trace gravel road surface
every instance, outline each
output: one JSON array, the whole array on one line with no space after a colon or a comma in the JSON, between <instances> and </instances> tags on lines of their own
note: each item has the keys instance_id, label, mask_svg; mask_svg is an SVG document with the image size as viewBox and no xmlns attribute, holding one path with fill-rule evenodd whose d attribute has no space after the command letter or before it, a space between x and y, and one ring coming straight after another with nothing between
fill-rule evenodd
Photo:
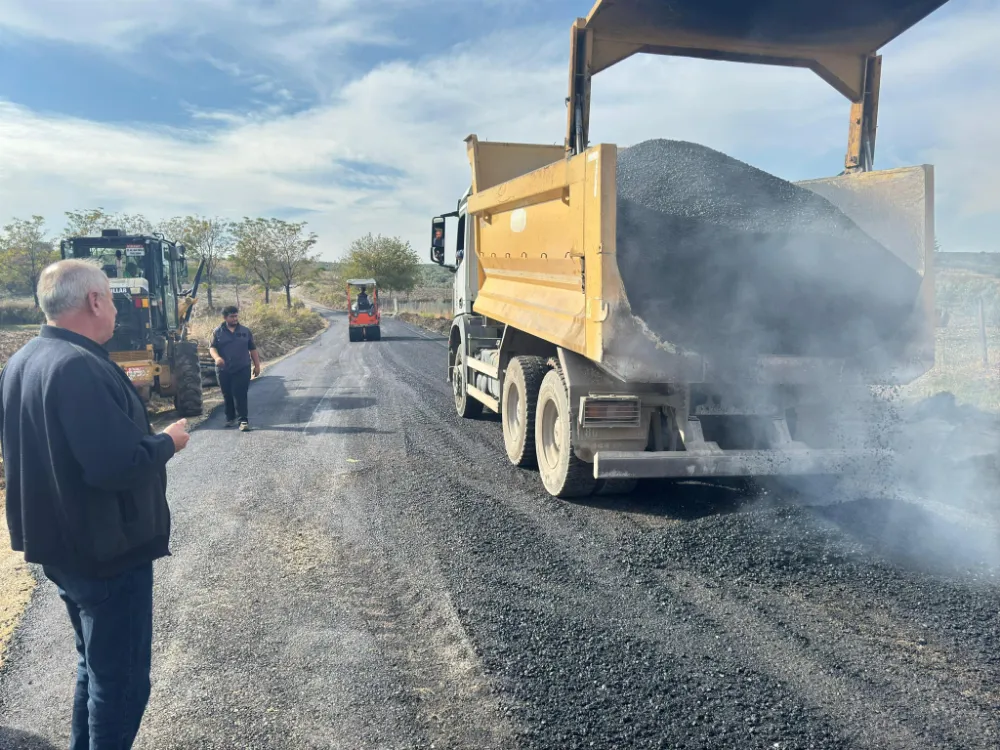
<instances>
[{"instance_id":1,"label":"gravel road surface","mask_svg":"<svg viewBox=\"0 0 1000 750\"><path fill-rule=\"evenodd\" d=\"M455 415L445 374L444 339L394 322L385 323L382 342L348 345L344 317L333 316L331 328L311 346L269 369L251 388L251 434L225 431L218 413L196 430L189 449L170 464L170 498L175 517L174 556L157 564L153 694L137 747L152 750L179 748L540 748L995 749L1000 743L1000 598L996 528L983 519L912 503L856 500L828 506L794 505L700 485L647 485L633 498L569 503L545 496L536 475L507 465L498 421L462 422ZM75 666L68 623L51 585L45 583L28 612L0 681L0 748L65 748Z\"/></svg>"}]
</instances>

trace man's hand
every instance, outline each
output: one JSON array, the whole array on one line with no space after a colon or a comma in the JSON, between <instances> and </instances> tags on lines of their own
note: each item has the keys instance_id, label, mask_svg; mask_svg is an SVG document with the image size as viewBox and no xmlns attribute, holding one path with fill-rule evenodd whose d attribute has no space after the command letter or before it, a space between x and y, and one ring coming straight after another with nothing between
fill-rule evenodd
<instances>
[{"instance_id":1,"label":"man's hand","mask_svg":"<svg viewBox=\"0 0 1000 750\"><path fill-rule=\"evenodd\" d=\"M169 435L174 443L175 453L179 452L185 448L189 441L190 436L187 430L187 419L182 419L166 427L163 433Z\"/></svg>"},{"instance_id":2,"label":"man's hand","mask_svg":"<svg viewBox=\"0 0 1000 750\"><path fill-rule=\"evenodd\" d=\"M253 377L255 378L259 377L261 372L261 368L259 364L254 364L253 369Z\"/></svg>"},{"instance_id":3,"label":"man's hand","mask_svg":"<svg viewBox=\"0 0 1000 750\"><path fill-rule=\"evenodd\" d=\"M214 359L215 363L217 367L222 368L224 367L225 363L224 359L220 356L216 356Z\"/></svg>"}]
</instances>

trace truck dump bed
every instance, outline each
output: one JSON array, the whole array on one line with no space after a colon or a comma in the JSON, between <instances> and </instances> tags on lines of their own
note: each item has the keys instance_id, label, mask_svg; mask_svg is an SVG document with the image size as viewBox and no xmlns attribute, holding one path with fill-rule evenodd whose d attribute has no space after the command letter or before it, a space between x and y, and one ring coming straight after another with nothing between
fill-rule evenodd
<instances>
[{"instance_id":1,"label":"truck dump bed","mask_svg":"<svg viewBox=\"0 0 1000 750\"><path fill-rule=\"evenodd\" d=\"M467 141L473 176L468 212L476 218L474 240L480 284L474 311L590 358L624 381L693 382L735 377L787 383L815 381L819 375L864 371L866 380L910 381L933 365L932 168L925 166L871 173L880 65L876 50L946 2L941 0L598 0L586 19L579 19L572 28L566 148ZM654 140L622 152L610 144L589 147L590 77L638 52L810 68L854 103L845 175L795 186L697 145Z\"/></svg>"},{"instance_id":2,"label":"truck dump bed","mask_svg":"<svg viewBox=\"0 0 1000 750\"><path fill-rule=\"evenodd\" d=\"M603 143L571 158L560 158L561 148L479 142L473 135L467 140L474 181L468 212L477 217L475 243L481 283L474 311L590 358L621 379L634 382L692 382L749 377L762 382L796 383L863 372L867 379L907 382L933 365L932 227L932 168L925 166L849 175L802 183L800 188L851 235L799 234L776 243L773 235L753 224L758 214L724 217L705 220L696 201L659 223L640 222L627 213L646 210L633 195L619 196L619 182L627 192L635 185L618 168L618 148ZM810 329L809 347L768 335L790 320ZM497 184L504 163L537 168ZM855 349L841 333L845 324L866 332ZM733 177L724 171L703 192L726 191ZM697 240L676 215L685 211L695 217ZM755 337L739 325L753 318ZM755 346L734 347L741 339L756 338ZM758 294L752 303L745 298L748 291Z\"/></svg>"}]
</instances>

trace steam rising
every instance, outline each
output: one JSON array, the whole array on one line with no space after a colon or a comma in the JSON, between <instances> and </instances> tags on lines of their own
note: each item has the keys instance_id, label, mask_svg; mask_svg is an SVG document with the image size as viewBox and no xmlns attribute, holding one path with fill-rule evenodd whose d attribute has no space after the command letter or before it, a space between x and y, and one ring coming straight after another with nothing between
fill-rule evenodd
<instances>
[{"instance_id":1,"label":"steam rising","mask_svg":"<svg viewBox=\"0 0 1000 750\"><path fill-rule=\"evenodd\" d=\"M926 530L906 538L922 539L928 556L947 564L973 559L990 568L1000 567L1000 545L995 528L983 521L1000 507L1000 424L986 416L962 414L944 399L918 410L900 401L891 375L902 367L924 323L919 313L921 276L824 198L708 148L685 142L652 140L618 151L617 263L638 334L666 352L691 352L706 356L724 389L741 396L761 389L746 379L760 356L843 358L848 364L844 371L815 373L793 423L800 439L815 447L858 447L891 452L892 462L842 467L854 502L877 496L890 508L901 502L934 509L934 515L906 515L907 530L924 517ZM638 341L615 341L617 361L641 355ZM807 485L804 491L822 501L834 500L825 486Z\"/></svg>"}]
</instances>

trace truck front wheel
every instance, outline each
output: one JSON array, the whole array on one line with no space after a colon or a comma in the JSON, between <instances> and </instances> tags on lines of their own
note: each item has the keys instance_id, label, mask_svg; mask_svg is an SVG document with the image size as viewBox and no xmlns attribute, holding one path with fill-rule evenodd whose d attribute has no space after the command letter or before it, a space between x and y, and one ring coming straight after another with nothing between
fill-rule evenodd
<instances>
[{"instance_id":1,"label":"truck front wheel","mask_svg":"<svg viewBox=\"0 0 1000 750\"><path fill-rule=\"evenodd\" d=\"M504 442L508 457L513 465L524 468L534 468L537 464L535 441L535 419L538 395L547 367L546 361L543 357L529 356L514 357L507 368L503 387L501 413Z\"/></svg>"},{"instance_id":2,"label":"truck front wheel","mask_svg":"<svg viewBox=\"0 0 1000 750\"><path fill-rule=\"evenodd\" d=\"M454 399L457 413L460 417L472 419L477 418L482 414L483 404L472 397L468 394L466 384L466 375L464 363L465 354L460 350L456 354L454 368L452 375L452 383Z\"/></svg>"},{"instance_id":3,"label":"truck front wheel","mask_svg":"<svg viewBox=\"0 0 1000 750\"><path fill-rule=\"evenodd\" d=\"M568 392L559 369L552 369L544 377L539 392L535 422L535 443L539 469L543 484L551 495L561 498L575 498L589 496L595 489L592 464L580 460L575 454L572 438L571 412Z\"/></svg>"}]
</instances>

